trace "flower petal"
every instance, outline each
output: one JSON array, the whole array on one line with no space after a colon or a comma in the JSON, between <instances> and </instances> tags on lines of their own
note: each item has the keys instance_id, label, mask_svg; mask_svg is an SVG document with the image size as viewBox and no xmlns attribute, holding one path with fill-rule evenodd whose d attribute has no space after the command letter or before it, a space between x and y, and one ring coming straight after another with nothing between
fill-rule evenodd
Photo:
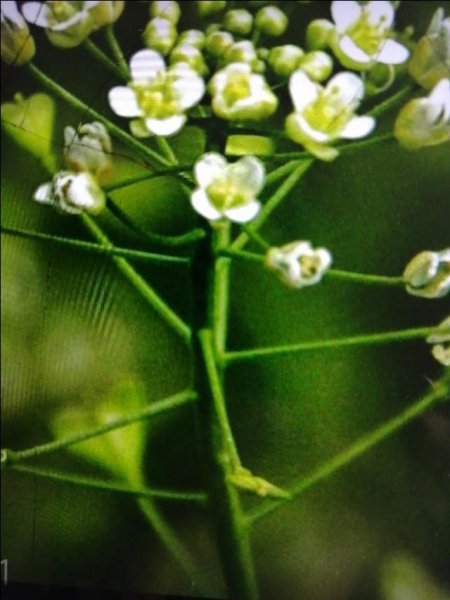
<instances>
[{"instance_id":1,"label":"flower petal","mask_svg":"<svg viewBox=\"0 0 450 600\"><path fill-rule=\"evenodd\" d=\"M347 139L356 139L364 137L371 133L375 126L376 122L374 118L369 116L355 116L350 120L340 133L340 137Z\"/></svg>"},{"instance_id":2,"label":"flower petal","mask_svg":"<svg viewBox=\"0 0 450 600\"><path fill-rule=\"evenodd\" d=\"M443 79L435 86L428 97L428 101L440 107L443 107L444 119L450 115L450 79Z\"/></svg>"},{"instance_id":3,"label":"flower petal","mask_svg":"<svg viewBox=\"0 0 450 600\"><path fill-rule=\"evenodd\" d=\"M222 217L222 213L219 212L211 203L208 197L205 192L201 189L196 189L191 196L191 203L196 212L205 218L209 220L216 220Z\"/></svg>"},{"instance_id":4,"label":"flower petal","mask_svg":"<svg viewBox=\"0 0 450 600\"><path fill-rule=\"evenodd\" d=\"M364 95L364 86L360 77L350 72L341 72L331 78L327 85L327 90L338 88L338 93L336 97L336 101L345 106L350 105L358 105Z\"/></svg>"},{"instance_id":5,"label":"flower petal","mask_svg":"<svg viewBox=\"0 0 450 600\"><path fill-rule=\"evenodd\" d=\"M331 10L332 16L337 28L340 33L344 31L361 16L362 10L361 6L355 1L337 0L331 3Z\"/></svg>"},{"instance_id":6,"label":"flower petal","mask_svg":"<svg viewBox=\"0 0 450 600\"><path fill-rule=\"evenodd\" d=\"M119 86L111 89L108 94L109 103L113 111L118 115L124 117L134 117L143 116L143 112L139 106L134 91L128 87L123 86Z\"/></svg>"},{"instance_id":7,"label":"flower petal","mask_svg":"<svg viewBox=\"0 0 450 600\"><path fill-rule=\"evenodd\" d=\"M47 5L41 2L26 2L21 6L22 13L27 21L35 25L45 28L49 26L49 17L51 12Z\"/></svg>"},{"instance_id":8,"label":"flower petal","mask_svg":"<svg viewBox=\"0 0 450 600\"><path fill-rule=\"evenodd\" d=\"M131 57L130 64L130 69L131 77L134 82L147 82L153 80L156 76L158 72L165 71L165 64L161 55L156 51L149 49L145 49L136 53Z\"/></svg>"},{"instance_id":9,"label":"flower petal","mask_svg":"<svg viewBox=\"0 0 450 600\"><path fill-rule=\"evenodd\" d=\"M18 9L16 1L2 0L1 5L1 20L2 22L6 20L13 24L16 28L23 28L26 24L24 19Z\"/></svg>"},{"instance_id":10,"label":"flower petal","mask_svg":"<svg viewBox=\"0 0 450 600\"><path fill-rule=\"evenodd\" d=\"M292 75L289 82L289 90L295 110L300 112L317 98L320 88L312 81L309 78L303 70L297 70Z\"/></svg>"},{"instance_id":11,"label":"flower petal","mask_svg":"<svg viewBox=\"0 0 450 600\"><path fill-rule=\"evenodd\" d=\"M225 158L217 153L211 152L203 155L196 163L194 169L195 178L201 188L206 188L218 177L223 174L228 164Z\"/></svg>"},{"instance_id":12,"label":"flower petal","mask_svg":"<svg viewBox=\"0 0 450 600\"><path fill-rule=\"evenodd\" d=\"M373 25L378 25L381 21L385 28L390 29L394 21L395 12L394 8L391 3L392 2L386 1L377 0L368 2L364 7L363 11L368 15L369 22Z\"/></svg>"},{"instance_id":13,"label":"flower petal","mask_svg":"<svg viewBox=\"0 0 450 600\"><path fill-rule=\"evenodd\" d=\"M53 187L52 182L48 182L40 185L36 190L33 195L33 199L37 202L44 204L54 204L53 191Z\"/></svg>"},{"instance_id":14,"label":"flower petal","mask_svg":"<svg viewBox=\"0 0 450 600\"><path fill-rule=\"evenodd\" d=\"M183 114L176 115L163 119L159 119L149 118L145 119L145 124L149 131L155 135L164 137L173 135L179 131L184 125L187 119L187 117Z\"/></svg>"},{"instance_id":15,"label":"flower petal","mask_svg":"<svg viewBox=\"0 0 450 600\"><path fill-rule=\"evenodd\" d=\"M349 58L354 61L361 64L366 65L370 64L374 57L370 56L359 47L355 43L349 36L343 36L338 42L340 50Z\"/></svg>"},{"instance_id":16,"label":"flower petal","mask_svg":"<svg viewBox=\"0 0 450 600\"><path fill-rule=\"evenodd\" d=\"M203 79L190 67L184 63L176 63L169 71L175 75L175 79L172 84L172 88L175 92L177 94L179 105L182 109L189 109L200 101L205 92L205 85Z\"/></svg>"},{"instance_id":17,"label":"flower petal","mask_svg":"<svg viewBox=\"0 0 450 600\"><path fill-rule=\"evenodd\" d=\"M303 116L299 113L294 113L296 118L292 120L299 129L301 133L301 135L319 143L327 143L332 141L332 137L328 134L318 130L312 128ZM304 143L301 140L300 143Z\"/></svg>"},{"instance_id":18,"label":"flower petal","mask_svg":"<svg viewBox=\"0 0 450 600\"><path fill-rule=\"evenodd\" d=\"M376 57L377 62L385 64L390 64L394 65L403 63L408 59L410 52L406 47L399 43L394 40L389 39L385 41Z\"/></svg>"},{"instance_id":19,"label":"flower petal","mask_svg":"<svg viewBox=\"0 0 450 600\"><path fill-rule=\"evenodd\" d=\"M234 222L245 223L251 221L258 213L262 205L256 199L244 205L236 208L229 209L225 211L225 216Z\"/></svg>"},{"instance_id":20,"label":"flower petal","mask_svg":"<svg viewBox=\"0 0 450 600\"><path fill-rule=\"evenodd\" d=\"M263 188L265 176L265 169L263 163L255 157L247 156L230 165L229 170L234 183L241 189L246 191L248 195L256 196L261 190Z\"/></svg>"}]
</instances>

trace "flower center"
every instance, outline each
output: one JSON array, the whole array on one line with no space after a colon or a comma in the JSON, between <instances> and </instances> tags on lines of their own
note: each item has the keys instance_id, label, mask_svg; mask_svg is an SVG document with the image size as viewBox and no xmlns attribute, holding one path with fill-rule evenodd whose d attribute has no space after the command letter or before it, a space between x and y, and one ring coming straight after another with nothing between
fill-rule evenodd
<instances>
[{"instance_id":1,"label":"flower center","mask_svg":"<svg viewBox=\"0 0 450 600\"><path fill-rule=\"evenodd\" d=\"M82 10L84 2L80 1L61 1L57 0L59 1L48 2L47 5L52 13L50 17L51 25L55 25L59 23L63 22L69 19Z\"/></svg>"},{"instance_id":2,"label":"flower center","mask_svg":"<svg viewBox=\"0 0 450 600\"><path fill-rule=\"evenodd\" d=\"M248 74L240 73L229 74L228 79L223 91L223 96L228 105L231 105L240 100L250 96L250 84Z\"/></svg>"},{"instance_id":3,"label":"flower center","mask_svg":"<svg viewBox=\"0 0 450 600\"><path fill-rule=\"evenodd\" d=\"M348 105L344 105L340 97L340 90L336 85L328 89L322 90L316 100L305 108L303 115L313 129L317 131L321 131L330 135L338 134L345 125L352 114L352 107Z\"/></svg>"},{"instance_id":4,"label":"flower center","mask_svg":"<svg viewBox=\"0 0 450 600\"><path fill-rule=\"evenodd\" d=\"M218 210L222 211L240 206L246 203L248 199L247 194L237 187L236 183L231 179L229 174L227 174L222 177L218 178L205 189L211 202Z\"/></svg>"},{"instance_id":5,"label":"flower center","mask_svg":"<svg viewBox=\"0 0 450 600\"><path fill-rule=\"evenodd\" d=\"M320 259L316 256L300 256L299 260L301 271L302 276L308 279L314 277L318 273L320 269L321 263Z\"/></svg>"},{"instance_id":6,"label":"flower center","mask_svg":"<svg viewBox=\"0 0 450 600\"><path fill-rule=\"evenodd\" d=\"M170 117L180 112L178 100L177 96L173 88L171 79L164 73L159 73L153 82L147 83L134 83L130 85L135 92L138 103L147 118L154 118L161 119Z\"/></svg>"},{"instance_id":7,"label":"flower center","mask_svg":"<svg viewBox=\"0 0 450 600\"><path fill-rule=\"evenodd\" d=\"M363 11L359 19L356 21L347 29L346 33L360 49L370 56L376 55L380 48L380 46L386 37L387 28L385 23L386 19L382 16L377 23L371 22L367 11Z\"/></svg>"}]
</instances>

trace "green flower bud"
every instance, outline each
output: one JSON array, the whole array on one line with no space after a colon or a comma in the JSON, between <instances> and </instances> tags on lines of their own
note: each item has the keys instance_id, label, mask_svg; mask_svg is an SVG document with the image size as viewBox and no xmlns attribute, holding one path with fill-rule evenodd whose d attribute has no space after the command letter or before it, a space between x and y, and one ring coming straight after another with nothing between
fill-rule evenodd
<instances>
[{"instance_id":1,"label":"green flower bud","mask_svg":"<svg viewBox=\"0 0 450 600\"><path fill-rule=\"evenodd\" d=\"M215 31L210 33L206 36L205 43L205 48L212 56L217 57L222 55L231 47L234 42L234 38L229 32L221 31Z\"/></svg>"},{"instance_id":2,"label":"green flower bud","mask_svg":"<svg viewBox=\"0 0 450 600\"><path fill-rule=\"evenodd\" d=\"M176 25L181 15L181 11L178 2L171 0L156 0L151 3L150 10L150 15L155 18L161 18L166 19Z\"/></svg>"},{"instance_id":3,"label":"green flower bud","mask_svg":"<svg viewBox=\"0 0 450 600\"><path fill-rule=\"evenodd\" d=\"M199 0L197 3L199 13L201 17L208 17L224 10L226 6L226 1L218 0Z\"/></svg>"},{"instance_id":4,"label":"green flower bud","mask_svg":"<svg viewBox=\"0 0 450 600\"><path fill-rule=\"evenodd\" d=\"M308 25L306 33L306 45L311 50L322 50L328 47L330 39L334 32L335 28L331 22L325 19L317 19L319 20L314 20Z\"/></svg>"},{"instance_id":5,"label":"green flower bud","mask_svg":"<svg viewBox=\"0 0 450 600\"><path fill-rule=\"evenodd\" d=\"M366 75L364 86L366 95L375 95L385 91L395 82L395 69L393 65L389 65L378 63L376 63Z\"/></svg>"},{"instance_id":6,"label":"green flower bud","mask_svg":"<svg viewBox=\"0 0 450 600\"><path fill-rule=\"evenodd\" d=\"M175 43L177 36L177 31L175 25L170 21L160 17L150 20L143 33L142 39L145 46L151 48L164 55L168 54Z\"/></svg>"},{"instance_id":7,"label":"green flower bud","mask_svg":"<svg viewBox=\"0 0 450 600\"><path fill-rule=\"evenodd\" d=\"M170 64L181 62L187 63L192 69L202 76L206 75L208 72L208 68L204 59L203 55L199 49L186 43L184 44L177 44L172 50L170 56Z\"/></svg>"},{"instance_id":8,"label":"green flower bud","mask_svg":"<svg viewBox=\"0 0 450 600\"><path fill-rule=\"evenodd\" d=\"M184 31L180 34L177 41L177 45L186 44L196 47L200 50L204 47L205 41L205 35L202 31L194 29Z\"/></svg>"},{"instance_id":9,"label":"green flower bud","mask_svg":"<svg viewBox=\"0 0 450 600\"><path fill-rule=\"evenodd\" d=\"M247 35L251 31L253 24L253 17L250 12L244 9L236 9L234 10L226 11L223 22L225 29L235 34L242 35Z\"/></svg>"},{"instance_id":10,"label":"green flower bud","mask_svg":"<svg viewBox=\"0 0 450 600\"><path fill-rule=\"evenodd\" d=\"M268 58L268 62L275 74L281 77L289 77L298 67L298 62L304 54L303 50L297 46L289 44L288 45L278 46L271 49Z\"/></svg>"},{"instance_id":11,"label":"green flower bud","mask_svg":"<svg viewBox=\"0 0 450 600\"><path fill-rule=\"evenodd\" d=\"M255 27L262 33L274 37L282 35L288 27L288 19L284 12L282 12L277 6L267 6L260 9L257 13L255 19Z\"/></svg>"},{"instance_id":12,"label":"green flower bud","mask_svg":"<svg viewBox=\"0 0 450 600\"><path fill-rule=\"evenodd\" d=\"M252 63L258 59L255 48L252 42L248 40L242 40L244 41L237 42L231 45L227 50L225 54L225 63L228 64L236 62L249 64Z\"/></svg>"},{"instance_id":13,"label":"green flower bud","mask_svg":"<svg viewBox=\"0 0 450 600\"><path fill-rule=\"evenodd\" d=\"M298 63L298 68L301 68L313 81L322 82L329 78L333 69L333 61L330 55L320 50L310 52L306 53L303 57L301 57Z\"/></svg>"}]
</instances>

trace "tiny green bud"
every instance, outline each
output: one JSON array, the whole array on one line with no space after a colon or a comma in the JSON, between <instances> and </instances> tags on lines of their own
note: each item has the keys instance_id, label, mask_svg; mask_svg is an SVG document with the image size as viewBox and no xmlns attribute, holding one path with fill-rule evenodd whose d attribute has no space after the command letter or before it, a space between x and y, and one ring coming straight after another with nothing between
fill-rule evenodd
<instances>
[{"instance_id":1,"label":"tiny green bud","mask_svg":"<svg viewBox=\"0 0 450 600\"><path fill-rule=\"evenodd\" d=\"M406 266L403 275L403 280L405 284L407 292L412 295L425 298L442 298L450 292L450 248L438 252L430 251L424 251L415 256Z\"/></svg>"},{"instance_id":2,"label":"tiny green bud","mask_svg":"<svg viewBox=\"0 0 450 600\"><path fill-rule=\"evenodd\" d=\"M199 0L197 3L199 13L201 17L208 17L224 10L226 6L226 1L218 0Z\"/></svg>"},{"instance_id":3,"label":"tiny green bud","mask_svg":"<svg viewBox=\"0 0 450 600\"><path fill-rule=\"evenodd\" d=\"M319 82L323 82L331 75L333 68L333 61L330 55L320 50L317 50L306 53L303 57L301 57L298 63L298 68L300 68L314 81Z\"/></svg>"},{"instance_id":4,"label":"tiny green bud","mask_svg":"<svg viewBox=\"0 0 450 600\"><path fill-rule=\"evenodd\" d=\"M303 50L297 46L290 44L278 46L271 49L268 58L268 62L275 74L281 77L289 77L298 67L299 61L304 54Z\"/></svg>"},{"instance_id":5,"label":"tiny green bud","mask_svg":"<svg viewBox=\"0 0 450 600\"><path fill-rule=\"evenodd\" d=\"M262 33L274 37L282 35L288 27L288 18L282 10L275 6L267 6L260 9L257 13L255 19L255 27Z\"/></svg>"},{"instance_id":6,"label":"tiny green bud","mask_svg":"<svg viewBox=\"0 0 450 600\"><path fill-rule=\"evenodd\" d=\"M217 57L222 55L231 47L234 42L234 38L229 32L221 31L215 31L206 35L205 44L205 48L212 56Z\"/></svg>"},{"instance_id":7,"label":"tiny green bud","mask_svg":"<svg viewBox=\"0 0 450 600\"><path fill-rule=\"evenodd\" d=\"M192 69L202 76L206 75L208 72L208 68L204 59L203 55L199 49L188 44L184 43L185 44L177 44L172 50L170 56L170 64L181 62L187 63Z\"/></svg>"},{"instance_id":8,"label":"tiny green bud","mask_svg":"<svg viewBox=\"0 0 450 600\"><path fill-rule=\"evenodd\" d=\"M253 24L253 17L251 13L244 9L235 9L226 12L224 16L224 20L223 22L225 29L235 34L242 35L247 35L251 31Z\"/></svg>"},{"instance_id":9,"label":"tiny green bud","mask_svg":"<svg viewBox=\"0 0 450 600\"><path fill-rule=\"evenodd\" d=\"M335 27L331 22L325 19L313 20L307 27L306 36L306 45L311 50L322 50L328 47L330 38L333 34Z\"/></svg>"},{"instance_id":10,"label":"tiny green bud","mask_svg":"<svg viewBox=\"0 0 450 600\"><path fill-rule=\"evenodd\" d=\"M157 17L167 19L175 25L178 21L180 17L181 13L180 7L177 1L170 0L156 0L151 3L150 10L150 15L153 17Z\"/></svg>"},{"instance_id":11,"label":"tiny green bud","mask_svg":"<svg viewBox=\"0 0 450 600\"><path fill-rule=\"evenodd\" d=\"M205 35L202 31L194 29L184 31L180 34L177 41L177 45L186 44L196 47L200 50L204 47L205 41Z\"/></svg>"},{"instance_id":12,"label":"tiny green bud","mask_svg":"<svg viewBox=\"0 0 450 600\"><path fill-rule=\"evenodd\" d=\"M270 52L271 51L267 48L261 47L256 50L258 58L262 60L267 60L269 56Z\"/></svg>"},{"instance_id":13,"label":"tiny green bud","mask_svg":"<svg viewBox=\"0 0 450 600\"><path fill-rule=\"evenodd\" d=\"M158 17L150 20L145 29L142 38L144 43L147 47L151 48L164 55L168 54L176 41L177 35L177 31L175 25L169 20Z\"/></svg>"},{"instance_id":14,"label":"tiny green bud","mask_svg":"<svg viewBox=\"0 0 450 600\"><path fill-rule=\"evenodd\" d=\"M234 43L226 50L225 57L225 63L230 64L230 63L239 62L250 64L257 60L257 56L255 48L252 42L248 40L242 40L242 41Z\"/></svg>"}]
</instances>

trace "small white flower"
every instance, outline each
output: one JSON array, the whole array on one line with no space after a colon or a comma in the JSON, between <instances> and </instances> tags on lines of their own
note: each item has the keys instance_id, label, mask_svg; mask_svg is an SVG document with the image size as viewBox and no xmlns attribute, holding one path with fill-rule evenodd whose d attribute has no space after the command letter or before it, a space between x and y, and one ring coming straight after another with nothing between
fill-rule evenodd
<instances>
[{"instance_id":1,"label":"small white flower","mask_svg":"<svg viewBox=\"0 0 450 600\"><path fill-rule=\"evenodd\" d=\"M268 252L265 259L266 267L274 272L284 284L292 288L299 289L316 284L320 281L332 262L332 257L329 251L324 248L313 249L309 241L296 241L279 248L271 248Z\"/></svg>"},{"instance_id":2,"label":"small white flower","mask_svg":"<svg viewBox=\"0 0 450 600\"><path fill-rule=\"evenodd\" d=\"M302 144L310 152L323 160L333 160L339 152L328 145L338 139L356 139L367 136L373 129L375 125L375 118L368 116L355 116L354 112L362 99L364 87L360 78L351 72L342 72L336 75L330 80L325 88L312 81L302 70L297 70L290 78L289 89L295 110L286 120L286 129L288 136L296 142Z\"/></svg>"},{"instance_id":3,"label":"small white flower","mask_svg":"<svg viewBox=\"0 0 450 600\"><path fill-rule=\"evenodd\" d=\"M150 9L150 13L152 17L159 17L170 21L175 24L178 22L181 15L181 10L179 5L177 1L171 0L154 0L151 4Z\"/></svg>"},{"instance_id":4,"label":"small white flower","mask_svg":"<svg viewBox=\"0 0 450 600\"><path fill-rule=\"evenodd\" d=\"M37 202L51 205L68 214L78 214L85 212L95 215L99 214L105 206L105 196L93 175L87 172L76 173L68 171L60 171L55 176L52 182L45 183L39 186L33 195L33 199Z\"/></svg>"},{"instance_id":5,"label":"small white flower","mask_svg":"<svg viewBox=\"0 0 450 600\"><path fill-rule=\"evenodd\" d=\"M92 173L99 180L103 180L107 177L111 170L111 165L110 154L112 150L112 146L110 137L106 129L102 123L96 122L84 124L79 127L77 132L74 127L68 126L64 128L64 155L66 163L73 171L77 172L84 171Z\"/></svg>"},{"instance_id":6,"label":"small white flower","mask_svg":"<svg viewBox=\"0 0 450 600\"><path fill-rule=\"evenodd\" d=\"M200 215L211 221L225 218L235 222L248 222L256 216L262 204L255 198L263 188L265 176L265 170L263 164L255 157L247 156L230 165L221 154L211 152L204 155L196 162L194 172L199 187L194 191L191 197L192 206Z\"/></svg>"},{"instance_id":7,"label":"small white flower","mask_svg":"<svg viewBox=\"0 0 450 600\"><path fill-rule=\"evenodd\" d=\"M450 292L450 248L438 252L425 251L418 254L409 262L404 271L403 276L403 280L406 285L406 291L412 295L427 298L442 298Z\"/></svg>"},{"instance_id":8,"label":"small white flower","mask_svg":"<svg viewBox=\"0 0 450 600\"><path fill-rule=\"evenodd\" d=\"M202 53L201 50L196 47L186 43L180 43L173 48L170 54L170 65L179 62L183 62L187 64L201 76L205 76L209 70Z\"/></svg>"},{"instance_id":9,"label":"small white flower","mask_svg":"<svg viewBox=\"0 0 450 600\"><path fill-rule=\"evenodd\" d=\"M251 41L247 40L241 40L241 41L232 43L226 50L224 56L224 60L225 64L240 63L246 63L251 65L258 60L258 56L254 45Z\"/></svg>"},{"instance_id":10,"label":"small white flower","mask_svg":"<svg viewBox=\"0 0 450 600\"><path fill-rule=\"evenodd\" d=\"M438 8L434 14L426 34L418 42L408 65L409 72L416 81L427 90L431 90L441 79L448 76L450 72L450 17L444 18L444 12L443 8Z\"/></svg>"},{"instance_id":11,"label":"small white flower","mask_svg":"<svg viewBox=\"0 0 450 600\"><path fill-rule=\"evenodd\" d=\"M191 29L181 32L177 39L177 45L184 44L198 48L200 51L204 47L206 35L201 30Z\"/></svg>"},{"instance_id":12,"label":"small white flower","mask_svg":"<svg viewBox=\"0 0 450 600\"><path fill-rule=\"evenodd\" d=\"M209 89L213 97L212 102L212 108L216 115L222 118L230 120L262 120L275 112L278 102L277 98L270 89L263 75L253 73L250 66L245 63L232 63L216 73L209 82Z\"/></svg>"},{"instance_id":13,"label":"small white flower","mask_svg":"<svg viewBox=\"0 0 450 600\"><path fill-rule=\"evenodd\" d=\"M331 5L331 12L336 26L335 32L330 41L333 50L340 61L345 67L358 70L370 69L375 63L390 64L400 64L406 61L409 55L408 49L389 37L394 22L395 10L391 2L382 0L370 1L363 5L354 0L334 0Z\"/></svg>"},{"instance_id":14,"label":"small white flower","mask_svg":"<svg viewBox=\"0 0 450 600\"><path fill-rule=\"evenodd\" d=\"M1 57L7 64L11 65L20 66L30 61L33 57L35 53L35 45L26 22L18 10L16 1L1 1Z\"/></svg>"},{"instance_id":15,"label":"small white flower","mask_svg":"<svg viewBox=\"0 0 450 600\"><path fill-rule=\"evenodd\" d=\"M153 134L159 136L169 136L178 132L184 125L187 119L184 112L198 103L204 94L205 88L203 79L190 67L185 63L176 63L167 69L161 55L153 50L141 50L132 56L130 63L130 71L132 80L128 86L120 86L112 88L109 93L109 102L113 111L120 116L124 117L139 118L131 123L132 133L141 137L146 137Z\"/></svg>"},{"instance_id":16,"label":"small white flower","mask_svg":"<svg viewBox=\"0 0 450 600\"><path fill-rule=\"evenodd\" d=\"M431 146L443 143L450 139L450 79L443 79L432 90L428 97L413 99L402 108L395 123L394 133L401 145L410 150L416 150L426 146Z\"/></svg>"},{"instance_id":17,"label":"small white flower","mask_svg":"<svg viewBox=\"0 0 450 600\"><path fill-rule=\"evenodd\" d=\"M450 367L450 315L438 326L438 330L442 330L442 333L439 331L427 337L427 343L433 344L432 353L438 362L445 366Z\"/></svg>"}]
</instances>

